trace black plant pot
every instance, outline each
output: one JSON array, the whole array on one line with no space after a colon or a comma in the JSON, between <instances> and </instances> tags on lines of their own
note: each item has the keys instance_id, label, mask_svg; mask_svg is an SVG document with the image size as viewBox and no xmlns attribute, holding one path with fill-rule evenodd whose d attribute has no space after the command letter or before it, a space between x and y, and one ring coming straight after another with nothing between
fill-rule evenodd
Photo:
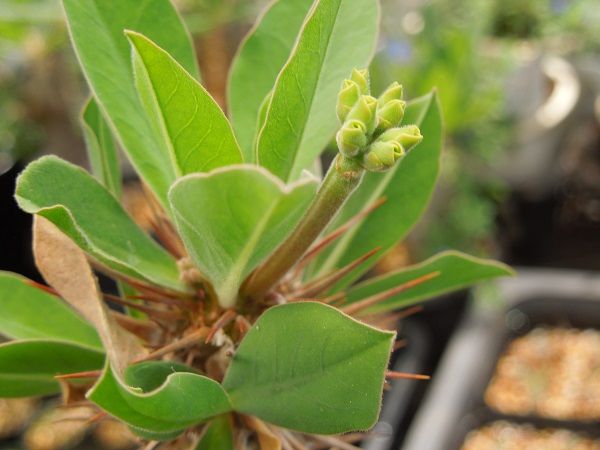
<instances>
[{"instance_id":1,"label":"black plant pot","mask_svg":"<svg viewBox=\"0 0 600 450\"><path fill-rule=\"evenodd\" d=\"M1 214L0 227L0 270L4 270L16 272L34 279L39 280L39 275L33 263L31 248L31 228L32 220L31 216L20 210L14 198L15 182L18 175L23 169L22 164L16 164L8 171L0 175L0 210Z\"/></svg>"},{"instance_id":2,"label":"black plant pot","mask_svg":"<svg viewBox=\"0 0 600 450\"><path fill-rule=\"evenodd\" d=\"M570 430L594 437L600 437L599 423L554 420L533 416L509 416L493 411L484 404L483 396L495 369L498 358L509 341L537 326L565 326L583 329L588 328L600 329L600 275L593 273L571 271L522 269L518 278L498 283L500 299L480 298L474 299L466 316L450 343L423 404L416 417L402 447L394 447L406 450L459 450L469 431L497 420L506 420L517 425L530 424L537 428L558 428Z\"/></svg>"},{"instance_id":3,"label":"black plant pot","mask_svg":"<svg viewBox=\"0 0 600 450\"><path fill-rule=\"evenodd\" d=\"M423 311L401 322L398 332L398 339L402 339L407 343L392 359L391 366L394 371L418 374L433 375L449 340L464 314L467 303L467 290L435 298L423 304ZM365 450L389 450L399 448L406 436L407 432L430 385L430 381L400 380L390 381L390 388L384 394L383 405L379 421L362 445Z\"/></svg>"}]
</instances>

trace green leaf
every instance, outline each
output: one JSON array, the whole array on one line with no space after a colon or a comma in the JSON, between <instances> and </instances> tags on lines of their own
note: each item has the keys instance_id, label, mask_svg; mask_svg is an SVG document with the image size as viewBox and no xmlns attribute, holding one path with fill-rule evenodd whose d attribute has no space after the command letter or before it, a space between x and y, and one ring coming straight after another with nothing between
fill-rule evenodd
<instances>
[{"instance_id":1,"label":"green leaf","mask_svg":"<svg viewBox=\"0 0 600 450\"><path fill-rule=\"evenodd\" d=\"M124 375L126 384L134 388L138 388L145 392L153 391L161 386L169 375L176 372L181 372L198 373L192 368L180 363L168 361L147 361L129 366L126 370Z\"/></svg>"},{"instance_id":2,"label":"green leaf","mask_svg":"<svg viewBox=\"0 0 600 450\"><path fill-rule=\"evenodd\" d=\"M330 140L339 125L335 110L337 93L344 78L348 76L353 68L368 66L376 43L379 17L378 0L320 0L315 4L302 28L301 33L291 56L277 77L267 115L266 121L258 137L257 150L258 162L283 180L295 179L306 167L310 166Z\"/></svg>"},{"instance_id":3,"label":"green leaf","mask_svg":"<svg viewBox=\"0 0 600 450\"><path fill-rule=\"evenodd\" d=\"M102 351L102 345L94 328L87 322L72 310L69 306L56 296L48 293L29 284L27 279L16 274L0 271L0 333L7 337L15 339L57 339L71 342Z\"/></svg>"},{"instance_id":4,"label":"green leaf","mask_svg":"<svg viewBox=\"0 0 600 450\"><path fill-rule=\"evenodd\" d=\"M206 90L167 53L143 35L133 32L126 32L132 46L134 69L137 87L148 115L161 136L174 162L177 176L197 172L206 172L213 169L242 162L241 152L232 131L230 124L222 111Z\"/></svg>"},{"instance_id":5,"label":"green leaf","mask_svg":"<svg viewBox=\"0 0 600 450\"><path fill-rule=\"evenodd\" d=\"M196 447L196 450L234 450L233 435L232 425L230 417L226 415L222 415L212 420Z\"/></svg>"},{"instance_id":6,"label":"green leaf","mask_svg":"<svg viewBox=\"0 0 600 450\"><path fill-rule=\"evenodd\" d=\"M366 173L362 182L345 204L329 229L333 230L382 197L386 199L385 203L372 212L346 233L319 257L310 272L314 276L344 266L376 247L383 249L359 267L337 285L338 289L346 286L356 279L373 265L386 252L403 239L420 218L428 204L436 182L439 169L442 138L442 126L440 109L435 92L408 103L403 124L415 124L419 126L424 137L423 141L412 151L393 169L385 173Z\"/></svg>"},{"instance_id":7,"label":"green leaf","mask_svg":"<svg viewBox=\"0 0 600 450\"><path fill-rule=\"evenodd\" d=\"M235 303L240 285L246 276L285 239L300 219L315 194L317 182L314 178L304 178L293 184L286 186L264 169L250 165L239 165L217 170L207 174L193 174L180 179L173 186L169 195L176 223L190 255L202 273L213 284L222 305L229 307Z\"/></svg>"},{"instance_id":8,"label":"green leaf","mask_svg":"<svg viewBox=\"0 0 600 450\"><path fill-rule=\"evenodd\" d=\"M88 398L110 414L133 427L135 431L162 435L170 438L175 433L231 410L228 396L219 383L209 378L190 372L189 367L185 372L181 372L181 365L164 362L156 362L145 365L142 375L136 365L126 371L125 378L138 385L142 384L146 387L159 386L149 391L130 387L119 380L110 367L106 368L102 377L88 394Z\"/></svg>"},{"instance_id":9,"label":"green leaf","mask_svg":"<svg viewBox=\"0 0 600 450\"><path fill-rule=\"evenodd\" d=\"M389 359L394 333L381 331L360 323L332 307L316 302L299 302L273 307L265 312L243 339L226 374L223 384L236 411L253 415L277 425L309 433L330 434L370 429L378 418L385 372Z\"/></svg>"},{"instance_id":10,"label":"green leaf","mask_svg":"<svg viewBox=\"0 0 600 450\"><path fill-rule=\"evenodd\" d=\"M45 156L30 164L17 180L16 197L20 207L27 212L45 217L52 222L89 254L110 268L136 278L150 281L171 288L180 290L185 289L179 279L179 273L175 260L132 221L112 195L84 170L54 156Z\"/></svg>"},{"instance_id":11,"label":"green leaf","mask_svg":"<svg viewBox=\"0 0 600 450\"><path fill-rule=\"evenodd\" d=\"M118 199L121 195L121 172L115 143L110 129L103 116L95 100L90 98L86 103L82 113L82 126L92 173L106 188L110 192Z\"/></svg>"},{"instance_id":12,"label":"green leaf","mask_svg":"<svg viewBox=\"0 0 600 450\"><path fill-rule=\"evenodd\" d=\"M254 149L255 128L261 105L272 88L278 74L291 53L294 43L313 0L277 0L271 4L245 38L232 63L228 85L228 105L233 126L244 155L244 160L249 163L255 162L256 157Z\"/></svg>"},{"instance_id":13,"label":"green leaf","mask_svg":"<svg viewBox=\"0 0 600 450\"><path fill-rule=\"evenodd\" d=\"M514 275L514 271L504 264L493 260L478 258L455 251L447 251L439 254L419 264L412 266L371 279L354 286L347 291L347 302L351 303L388 290L425 275L439 271L438 276L398 294L369 309L368 312L382 312L408 306L441 294L461 289L482 281L504 276Z\"/></svg>"},{"instance_id":14,"label":"green leaf","mask_svg":"<svg viewBox=\"0 0 600 450\"><path fill-rule=\"evenodd\" d=\"M104 362L104 355L100 352L62 341L44 340L24 340L0 344L0 397L19 397L43 395L58 393L60 389L59 383L53 378L57 375L100 369Z\"/></svg>"},{"instance_id":15,"label":"green leaf","mask_svg":"<svg viewBox=\"0 0 600 450\"><path fill-rule=\"evenodd\" d=\"M189 35L185 29L178 14L169 0L120 0L116 2L101 0L63 0L69 29L76 53L93 94L125 151L140 174L165 206L167 189L176 177L168 152L145 116L135 87L131 60L130 47L123 31L128 29L143 33L171 54L194 76L198 76L196 60Z\"/></svg>"}]
</instances>

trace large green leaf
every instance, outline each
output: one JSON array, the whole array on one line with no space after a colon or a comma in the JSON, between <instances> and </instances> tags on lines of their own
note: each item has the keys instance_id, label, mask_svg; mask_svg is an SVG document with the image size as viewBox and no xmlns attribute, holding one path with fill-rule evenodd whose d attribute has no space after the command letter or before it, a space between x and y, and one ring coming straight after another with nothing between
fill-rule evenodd
<instances>
[{"instance_id":1,"label":"large green leaf","mask_svg":"<svg viewBox=\"0 0 600 450\"><path fill-rule=\"evenodd\" d=\"M30 285L27 279L16 274L0 271L0 334L13 339L56 339L72 342L102 351L102 345L94 328L77 314L59 298Z\"/></svg>"},{"instance_id":2,"label":"large green leaf","mask_svg":"<svg viewBox=\"0 0 600 450\"><path fill-rule=\"evenodd\" d=\"M243 339L226 374L223 384L236 411L254 415L266 421L288 428L310 433L329 434L368 429L376 422L379 413L384 377L395 333L381 331L360 323L329 306L315 302L300 302L273 307L263 314Z\"/></svg>"},{"instance_id":3,"label":"large green leaf","mask_svg":"<svg viewBox=\"0 0 600 450\"><path fill-rule=\"evenodd\" d=\"M60 391L59 383L53 378L57 375L100 369L104 362L104 355L100 352L62 341L42 340L24 340L0 344L0 397L20 397L52 394Z\"/></svg>"},{"instance_id":4,"label":"large green leaf","mask_svg":"<svg viewBox=\"0 0 600 450\"><path fill-rule=\"evenodd\" d=\"M292 54L277 78L264 125L259 134L257 145L258 162L283 180L294 179L313 162L330 140L339 124L335 111L337 93L344 78L348 76L353 68L368 66L377 38L379 7L377 0L319 0L315 4L302 28L301 33Z\"/></svg>"},{"instance_id":5,"label":"large green leaf","mask_svg":"<svg viewBox=\"0 0 600 450\"><path fill-rule=\"evenodd\" d=\"M30 164L17 180L16 198L21 208L28 212L46 217L79 245L84 250L104 264L111 268L133 277L149 280L158 284L175 289L183 289L175 260L132 221L112 195L84 170L54 156L45 156Z\"/></svg>"},{"instance_id":6,"label":"large green leaf","mask_svg":"<svg viewBox=\"0 0 600 450\"><path fill-rule=\"evenodd\" d=\"M103 116L95 100L91 98L87 101L82 114L82 126L92 173L116 198L120 198L121 192L121 172L115 143L110 129Z\"/></svg>"},{"instance_id":7,"label":"large green leaf","mask_svg":"<svg viewBox=\"0 0 600 450\"><path fill-rule=\"evenodd\" d=\"M435 92L408 103L403 123L419 125L425 139L394 168L385 174L377 173L366 173L362 182L346 203L330 227L331 230L341 225L379 199L384 197L386 202L363 219L320 256L312 268L312 274L323 274L330 270L344 266L376 247L381 247L381 251L361 265L341 282L337 287L344 287L363 273L376 262L378 258L404 238L422 215L429 201L437 179L442 140L441 115Z\"/></svg>"},{"instance_id":8,"label":"large green leaf","mask_svg":"<svg viewBox=\"0 0 600 450\"><path fill-rule=\"evenodd\" d=\"M125 372L125 379L137 386L131 387L127 385L115 375L110 367L106 368L102 377L88 394L88 398L115 417L134 427L134 431L147 432L170 437L175 433L231 410L231 406L227 395L219 383L206 377L191 372L191 370L181 371L181 365L164 362L146 363L141 373L134 365ZM157 386L154 390L143 391L140 386ZM150 373L154 370L155 374Z\"/></svg>"},{"instance_id":9,"label":"large green leaf","mask_svg":"<svg viewBox=\"0 0 600 450\"><path fill-rule=\"evenodd\" d=\"M242 156L229 122L220 108L205 89L176 61L167 53L143 35L133 32L127 32L133 51L134 70L136 77L136 84L149 117L162 138L173 160L177 175L208 171L220 167L242 162Z\"/></svg>"},{"instance_id":10,"label":"large green leaf","mask_svg":"<svg viewBox=\"0 0 600 450\"><path fill-rule=\"evenodd\" d=\"M213 450L217 449L222 450L234 450L233 433L231 419L226 415L222 415L212 420L196 447L196 450Z\"/></svg>"},{"instance_id":11,"label":"large green leaf","mask_svg":"<svg viewBox=\"0 0 600 450\"><path fill-rule=\"evenodd\" d=\"M116 2L101 0L62 0L75 50L94 96L105 113L118 138L137 170L166 206L166 192L176 176L168 152L145 116L135 88L129 43L123 33L125 29L133 30L144 34L166 50L194 76L198 75L196 60L190 39L176 11L169 0L120 0Z\"/></svg>"},{"instance_id":12,"label":"large green leaf","mask_svg":"<svg viewBox=\"0 0 600 450\"><path fill-rule=\"evenodd\" d=\"M243 41L232 64L228 86L228 102L231 119L246 162L251 163L255 161L254 140L258 116L263 100L272 89L277 75L288 58L305 17L314 0L277 0L271 3Z\"/></svg>"},{"instance_id":13,"label":"large green leaf","mask_svg":"<svg viewBox=\"0 0 600 450\"><path fill-rule=\"evenodd\" d=\"M478 258L455 251L448 251L439 254L417 265L412 266L371 279L350 288L347 292L347 301L351 303L388 290L425 275L440 272L436 277L400 293L369 309L372 312L381 312L408 306L435 296L463 288L482 281L503 276L513 275L514 271L506 265L496 261Z\"/></svg>"},{"instance_id":14,"label":"large green leaf","mask_svg":"<svg viewBox=\"0 0 600 450\"><path fill-rule=\"evenodd\" d=\"M236 301L239 288L245 277L284 240L297 223L313 198L318 182L313 178L304 178L293 184L286 186L264 169L251 165L239 165L216 170L208 174L193 174L180 179L173 186L169 195L175 221L190 255L202 273L213 284L222 305L230 306Z\"/></svg>"}]
</instances>

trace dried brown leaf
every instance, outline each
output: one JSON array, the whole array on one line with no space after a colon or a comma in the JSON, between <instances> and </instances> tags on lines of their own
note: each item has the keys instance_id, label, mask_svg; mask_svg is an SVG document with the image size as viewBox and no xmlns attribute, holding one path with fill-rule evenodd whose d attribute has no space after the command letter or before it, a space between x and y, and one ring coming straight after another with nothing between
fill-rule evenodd
<instances>
[{"instance_id":1,"label":"dried brown leaf","mask_svg":"<svg viewBox=\"0 0 600 450\"><path fill-rule=\"evenodd\" d=\"M104 303L94 274L84 252L52 223L43 217L35 216L34 221L34 238L33 247L36 265L48 284L57 291L64 300L68 303L96 328L106 351L112 366L120 375L130 362L146 355L146 351L134 336L119 326Z\"/></svg>"}]
</instances>

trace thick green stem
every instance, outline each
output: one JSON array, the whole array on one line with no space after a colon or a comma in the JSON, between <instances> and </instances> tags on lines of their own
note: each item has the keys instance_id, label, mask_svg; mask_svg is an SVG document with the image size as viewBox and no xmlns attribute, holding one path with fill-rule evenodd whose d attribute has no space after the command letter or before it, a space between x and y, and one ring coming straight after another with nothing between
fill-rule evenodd
<instances>
[{"instance_id":1,"label":"thick green stem","mask_svg":"<svg viewBox=\"0 0 600 450\"><path fill-rule=\"evenodd\" d=\"M326 176L313 202L304 217L292 233L261 266L256 269L247 281L243 289L243 296L258 299L263 297L299 260L325 228L349 196L361 181L364 169L354 161L338 154L328 171Z\"/></svg>"}]
</instances>

